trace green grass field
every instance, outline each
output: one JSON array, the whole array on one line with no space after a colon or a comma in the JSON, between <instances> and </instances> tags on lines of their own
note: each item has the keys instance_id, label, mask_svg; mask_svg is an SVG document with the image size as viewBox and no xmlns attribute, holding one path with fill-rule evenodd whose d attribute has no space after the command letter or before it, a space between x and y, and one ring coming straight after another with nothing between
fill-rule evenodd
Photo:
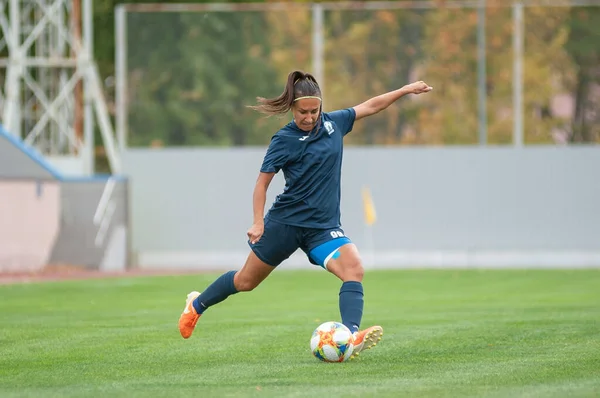
<instances>
[{"instance_id":1,"label":"green grass field","mask_svg":"<svg viewBox=\"0 0 600 398\"><path fill-rule=\"evenodd\" d=\"M340 364L319 363L310 353L309 338L314 328L323 321L339 319L337 300L340 283L325 271L277 271L254 292L239 294L205 312L190 340L181 339L176 325L188 291L203 289L217 274L36 283L0 286L0 397L99 397L314 397L337 396L398 397L600 397L600 270L506 271L449 270L371 271L365 275L365 313L362 326L381 324L386 332L380 344L353 361Z\"/></svg>"}]
</instances>

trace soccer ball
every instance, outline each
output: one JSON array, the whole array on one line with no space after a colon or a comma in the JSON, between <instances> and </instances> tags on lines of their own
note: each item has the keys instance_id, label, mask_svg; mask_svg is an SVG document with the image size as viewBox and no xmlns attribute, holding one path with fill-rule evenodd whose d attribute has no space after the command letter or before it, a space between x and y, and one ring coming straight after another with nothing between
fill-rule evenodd
<instances>
[{"instance_id":1,"label":"soccer ball","mask_svg":"<svg viewBox=\"0 0 600 398\"><path fill-rule=\"evenodd\" d=\"M320 360L326 362L345 362L352 354L354 346L354 339L350 330L343 324L331 321L322 324L316 328L312 335L310 342L311 350L314 356Z\"/></svg>"}]
</instances>

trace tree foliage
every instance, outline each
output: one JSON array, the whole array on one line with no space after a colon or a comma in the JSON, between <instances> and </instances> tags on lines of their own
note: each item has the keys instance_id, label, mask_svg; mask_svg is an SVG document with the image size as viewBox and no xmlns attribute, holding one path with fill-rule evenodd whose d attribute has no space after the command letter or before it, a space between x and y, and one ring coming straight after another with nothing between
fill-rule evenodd
<instances>
[{"instance_id":1,"label":"tree foliage","mask_svg":"<svg viewBox=\"0 0 600 398\"><path fill-rule=\"evenodd\" d=\"M129 145L214 145L218 146L265 145L279 126L289 119L262 118L247 108L259 96L271 97L281 93L288 73L295 68L312 72L312 17L309 9L290 8L271 12L205 13L128 13L128 31ZM413 80L426 80L435 90L429 96L404 98L386 111L356 126L355 133L347 138L351 144L403 145L418 144L472 144L477 142L478 130L477 57L477 10L440 8L432 10L410 9L366 11L355 10L326 11L324 25L324 109L331 110L355 105L373 96L399 87ZM555 143L563 139L574 142L597 142L600 136L599 125L600 7L526 7L525 12L524 102L525 139L527 143ZM487 118L488 141L492 144L511 144L513 129L513 20L511 7L495 7L494 0L486 10ZM114 74L114 0L95 0L95 55L104 77Z\"/></svg>"},{"instance_id":2,"label":"tree foliage","mask_svg":"<svg viewBox=\"0 0 600 398\"><path fill-rule=\"evenodd\" d=\"M573 94L575 111L572 120L569 138L573 142L600 142L600 7L571 8L569 25L570 27L568 39L565 47L575 65L575 73L570 75L570 87Z\"/></svg>"}]
</instances>

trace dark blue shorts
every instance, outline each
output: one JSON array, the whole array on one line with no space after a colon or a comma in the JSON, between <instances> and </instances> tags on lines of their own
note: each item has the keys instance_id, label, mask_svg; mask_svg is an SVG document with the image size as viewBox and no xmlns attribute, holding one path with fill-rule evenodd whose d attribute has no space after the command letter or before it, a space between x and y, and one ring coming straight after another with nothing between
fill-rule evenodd
<instances>
[{"instance_id":1,"label":"dark blue shorts","mask_svg":"<svg viewBox=\"0 0 600 398\"><path fill-rule=\"evenodd\" d=\"M333 258L337 258L334 252L341 246L351 242L344 234L343 230L339 228L320 229L300 227L283 224L266 217L265 222L264 233L258 242L254 244L248 242L251 249L261 261L272 266L277 266L292 255L298 248L302 249L306 254L311 263L317 265L324 267L324 263L333 253Z\"/></svg>"}]
</instances>

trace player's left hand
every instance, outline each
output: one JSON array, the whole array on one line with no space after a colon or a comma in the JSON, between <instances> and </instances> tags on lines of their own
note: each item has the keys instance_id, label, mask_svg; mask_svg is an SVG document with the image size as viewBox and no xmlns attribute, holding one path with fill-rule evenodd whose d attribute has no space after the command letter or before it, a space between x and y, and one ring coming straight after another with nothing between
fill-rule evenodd
<instances>
[{"instance_id":1,"label":"player's left hand","mask_svg":"<svg viewBox=\"0 0 600 398\"><path fill-rule=\"evenodd\" d=\"M419 94L428 92L434 89L431 87L426 83L422 81L416 81L418 82L411 83L408 87L411 93L414 94Z\"/></svg>"}]
</instances>

